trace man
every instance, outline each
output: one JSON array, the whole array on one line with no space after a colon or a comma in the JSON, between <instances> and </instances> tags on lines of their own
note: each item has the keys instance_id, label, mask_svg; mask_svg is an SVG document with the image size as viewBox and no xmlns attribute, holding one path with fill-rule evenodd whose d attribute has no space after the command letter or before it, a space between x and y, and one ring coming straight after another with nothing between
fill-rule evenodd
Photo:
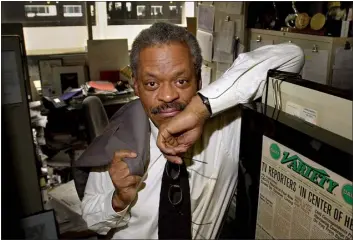
<instances>
[{"instance_id":1,"label":"man","mask_svg":"<svg viewBox=\"0 0 353 240\"><path fill-rule=\"evenodd\" d=\"M195 37L183 28L165 23L157 23L140 33L133 43L130 57L133 73L135 94L139 97L145 111L149 118L151 130L150 141L150 159L146 177L142 179L143 186L139 185L141 177L131 175L123 159L133 158L137 155L129 149L119 150L110 165L103 169L93 170L89 175L82 204L83 216L89 228L105 235L109 230L114 229L114 239L148 239L167 238L168 232L171 238L188 238L187 227L191 228L190 235L195 239L211 239L215 237L236 184L238 171L238 155L241 118L238 108L231 108L241 103L245 103L261 96L267 72L270 68L292 72L299 72L304 62L303 51L293 44L287 44L266 46L249 53L240 54L231 67L219 80L201 89L201 72L202 60L200 48ZM183 177L186 173L186 183L181 181L174 185L172 180ZM165 208L173 206L180 215L172 213L174 208L165 214ZM191 213L190 220L182 222L183 218L188 216L188 209ZM165 198L169 198L170 206L164 202ZM186 206L179 210L179 202ZM170 179L168 187L164 182ZM187 192L182 186L186 184Z\"/></svg>"}]
</instances>

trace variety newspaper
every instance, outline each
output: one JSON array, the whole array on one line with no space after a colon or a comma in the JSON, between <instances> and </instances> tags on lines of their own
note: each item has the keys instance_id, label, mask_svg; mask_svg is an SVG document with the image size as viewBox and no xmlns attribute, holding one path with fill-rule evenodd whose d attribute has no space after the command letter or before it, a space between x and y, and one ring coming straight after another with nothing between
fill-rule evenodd
<instances>
[{"instance_id":1,"label":"variety newspaper","mask_svg":"<svg viewBox=\"0 0 353 240\"><path fill-rule=\"evenodd\" d=\"M273 140L264 136L263 141L260 186L258 208L256 234L256 239L353 239L353 191L352 182L344 178ZM333 159L334 162L340 159Z\"/></svg>"}]
</instances>

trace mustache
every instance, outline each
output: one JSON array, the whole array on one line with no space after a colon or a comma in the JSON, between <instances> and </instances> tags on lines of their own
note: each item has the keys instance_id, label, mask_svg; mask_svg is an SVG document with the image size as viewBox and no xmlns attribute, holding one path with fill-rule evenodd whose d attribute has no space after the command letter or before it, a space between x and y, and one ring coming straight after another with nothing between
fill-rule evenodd
<instances>
[{"instance_id":1,"label":"mustache","mask_svg":"<svg viewBox=\"0 0 353 240\"><path fill-rule=\"evenodd\" d=\"M172 108L177 110L178 111L183 111L185 109L186 105L186 104L178 102L173 102L169 103L166 103L158 106L151 109L151 113L154 114L158 114L167 109Z\"/></svg>"}]
</instances>

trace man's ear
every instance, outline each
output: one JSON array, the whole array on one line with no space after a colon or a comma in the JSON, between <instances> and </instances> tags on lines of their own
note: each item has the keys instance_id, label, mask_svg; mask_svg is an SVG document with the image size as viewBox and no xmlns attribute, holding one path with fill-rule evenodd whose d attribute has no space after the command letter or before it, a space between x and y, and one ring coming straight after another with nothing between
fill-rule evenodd
<instances>
[{"instance_id":1,"label":"man's ear","mask_svg":"<svg viewBox=\"0 0 353 240\"><path fill-rule=\"evenodd\" d=\"M132 77L134 78L132 78L134 91L135 95L139 97L138 84L136 78Z\"/></svg>"}]
</instances>

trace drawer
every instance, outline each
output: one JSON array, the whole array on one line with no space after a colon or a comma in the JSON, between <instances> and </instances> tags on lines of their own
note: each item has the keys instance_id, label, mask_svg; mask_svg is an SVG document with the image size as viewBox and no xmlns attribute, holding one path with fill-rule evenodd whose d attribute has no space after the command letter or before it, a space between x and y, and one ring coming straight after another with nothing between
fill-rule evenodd
<instances>
[{"instance_id":1,"label":"drawer","mask_svg":"<svg viewBox=\"0 0 353 240\"><path fill-rule=\"evenodd\" d=\"M265 34L253 33L254 32L250 33L249 40L258 40L263 41L261 40L268 41L273 41L275 45L276 44L279 43L279 36L277 36Z\"/></svg>"},{"instance_id":2,"label":"drawer","mask_svg":"<svg viewBox=\"0 0 353 240\"><path fill-rule=\"evenodd\" d=\"M279 37L279 43L286 43L290 42L295 44L297 45L303 49L312 49L315 44L319 50L326 50L330 51L332 46L330 43L317 41L313 40L306 40L293 38L287 37Z\"/></svg>"}]
</instances>

